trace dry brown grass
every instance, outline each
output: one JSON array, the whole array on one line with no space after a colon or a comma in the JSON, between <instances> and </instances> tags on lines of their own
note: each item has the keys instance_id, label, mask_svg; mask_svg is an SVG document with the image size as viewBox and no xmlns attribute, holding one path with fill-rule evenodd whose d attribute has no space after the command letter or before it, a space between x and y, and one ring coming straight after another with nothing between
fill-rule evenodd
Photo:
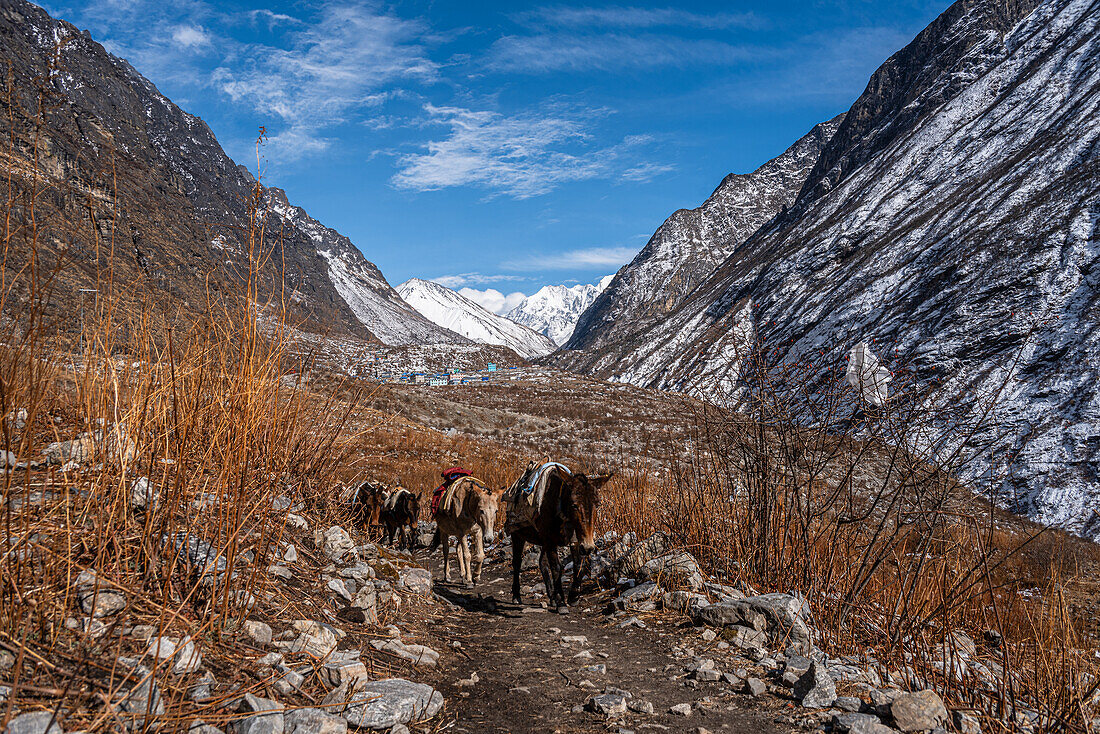
<instances>
[{"instance_id":1,"label":"dry brown grass","mask_svg":"<svg viewBox=\"0 0 1100 734\"><path fill-rule=\"evenodd\" d=\"M1027 729L1014 720L1016 712L1035 711L1041 731L1085 731L1090 727L1097 700L1096 620L1074 614L1071 597L1095 571L1099 554L1092 544L1009 517L956 480L970 456L952 447L982 427L960 422L954 409L937 412L934 399L906 400L907 384L898 385L897 404L864 414L853 395L840 382L810 385L807 366L773 364L760 357L740 381L739 412L693 407L695 432L687 456L671 455L672 480L658 481L646 466L625 467L609 490L604 515L611 529L644 533L659 529L669 532L716 576L769 591L797 592L809 599L829 653L873 657L898 685L935 688L948 700L981 713L992 730ZM951 673L952 630L963 630L979 642L978 660L989 669L985 688ZM930 429L954 419L954 432L929 442Z\"/></svg>"}]
</instances>

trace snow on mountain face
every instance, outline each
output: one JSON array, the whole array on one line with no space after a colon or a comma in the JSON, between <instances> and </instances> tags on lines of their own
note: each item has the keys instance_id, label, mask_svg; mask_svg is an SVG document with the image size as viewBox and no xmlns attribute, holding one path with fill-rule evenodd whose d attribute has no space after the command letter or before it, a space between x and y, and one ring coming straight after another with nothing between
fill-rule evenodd
<instances>
[{"instance_id":1,"label":"snow on mountain face","mask_svg":"<svg viewBox=\"0 0 1100 734\"><path fill-rule=\"evenodd\" d=\"M634 260L620 270L607 288L581 317L564 350L554 357L555 362L576 369L590 367L590 359L616 342L628 344L678 305L723 262L734 249L783 208L792 204L823 148L838 128L843 115L818 125L779 156L765 163L750 174L729 174L699 208L678 210L665 221Z\"/></svg>"},{"instance_id":2,"label":"snow on mountain face","mask_svg":"<svg viewBox=\"0 0 1100 734\"><path fill-rule=\"evenodd\" d=\"M52 99L42 132L50 143L41 164L44 171L58 171L63 190L102 191L101 201L118 201L95 218L115 222L119 245L113 264L118 282L144 282L200 309L211 292L232 296L240 291L239 273L249 271L247 235L256 180L227 156L206 123L179 108L126 61L110 54L86 33L23 0L0 0L0 44L11 64L17 90L34 90L40 78L48 83ZM428 321L403 302L378 270L346 238L288 203L284 191L263 187L267 248L278 247L279 255L256 276L261 299L276 297L285 287L290 318L319 331L367 336L367 332L393 345L432 342L469 343ZM20 135L20 109L35 109L24 100L10 116L6 100L0 100L0 127L6 140L11 122ZM75 280L60 291L73 294L95 268L70 268L62 275ZM97 251L92 243L68 248L67 258ZM61 204L50 221L65 222L75 208ZM116 171L108 188L103 190L103 171ZM60 53L61 71L51 71L48 62ZM82 220L70 228L80 233Z\"/></svg>"},{"instance_id":3,"label":"snow on mountain face","mask_svg":"<svg viewBox=\"0 0 1100 734\"><path fill-rule=\"evenodd\" d=\"M467 339L434 323L412 307L392 288L378 268L364 257L347 237L308 216L304 209L289 204L284 191L270 187L267 191L270 210L284 222L304 233L314 245L316 253L327 263L327 275L336 291L359 321L373 334L384 343L391 346L400 346L418 344L452 344L467 343Z\"/></svg>"},{"instance_id":4,"label":"snow on mountain face","mask_svg":"<svg viewBox=\"0 0 1100 734\"><path fill-rule=\"evenodd\" d=\"M545 286L505 314L506 318L531 328L547 336L557 345L565 344L572 334L580 316L609 284L615 276L609 275L600 280L598 284L581 284L570 287L562 285L553 285Z\"/></svg>"},{"instance_id":5,"label":"snow on mountain face","mask_svg":"<svg viewBox=\"0 0 1100 734\"><path fill-rule=\"evenodd\" d=\"M529 328L492 313L449 288L434 282L413 278L399 285L396 290L404 300L426 318L438 325L476 342L506 346L526 358L544 355L555 349L555 345L545 336Z\"/></svg>"},{"instance_id":6,"label":"snow on mountain face","mask_svg":"<svg viewBox=\"0 0 1100 734\"><path fill-rule=\"evenodd\" d=\"M1095 0L969 0L957 2L877 71L824 152L796 204L740 246L693 295L631 348L605 354L592 369L634 383L716 396L723 387L716 377L734 367L754 332L793 358L812 354L816 364L843 364L847 351L863 340L895 345L924 384L945 376L940 398L979 411L982 404L973 397L1004 391L994 414L998 434L996 469L1009 475L1000 487L1002 504L1034 519L1100 538L1100 124L1100 4Z\"/></svg>"}]
</instances>

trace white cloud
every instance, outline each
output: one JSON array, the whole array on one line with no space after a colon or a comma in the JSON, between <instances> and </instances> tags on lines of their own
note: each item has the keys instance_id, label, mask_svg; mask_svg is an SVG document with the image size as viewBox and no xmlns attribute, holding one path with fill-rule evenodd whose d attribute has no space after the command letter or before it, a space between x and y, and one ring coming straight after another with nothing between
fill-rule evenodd
<instances>
[{"instance_id":1,"label":"white cloud","mask_svg":"<svg viewBox=\"0 0 1100 734\"><path fill-rule=\"evenodd\" d=\"M670 172L676 168L671 165L647 162L623 171L620 176L621 180L632 182L647 182L665 173Z\"/></svg>"},{"instance_id":2,"label":"white cloud","mask_svg":"<svg viewBox=\"0 0 1100 734\"><path fill-rule=\"evenodd\" d=\"M398 159L398 171L391 180L395 187L420 191L429 191L458 186L479 186L522 199L547 193L565 182L614 177L620 169L633 166L625 160L631 152L651 141L646 136L632 136L615 145L600 147L591 144L590 120L602 114L601 110L552 110L508 116L492 111L478 111L457 107L436 107L429 104L424 108L436 122L449 128L449 134L444 139L428 141L425 152L405 155Z\"/></svg>"},{"instance_id":3,"label":"white cloud","mask_svg":"<svg viewBox=\"0 0 1100 734\"><path fill-rule=\"evenodd\" d=\"M469 272L460 274L440 276L428 279L450 288L456 288L469 285L484 285L492 283L507 281L524 280L513 275L487 275L476 272Z\"/></svg>"},{"instance_id":4,"label":"white cloud","mask_svg":"<svg viewBox=\"0 0 1100 734\"><path fill-rule=\"evenodd\" d=\"M432 81L436 78L437 66L427 58L420 41L427 29L417 22L386 14L362 3L331 3L324 6L319 20L285 35L286 43L281 46L255 45L240 50L236 57L247 60L238 66L224 65L214 71L213 82L234 101L248 104L262 114L278 117L294 128L295 139L302 141L309 137L323 137L325 128L345 121L364 107L376 106L388 97L387 87L399 81L413 79Z\"/></svg>"},{"instance_id":5,"label":"white cloud","mask_svg":"<svg viewBox=\"0 0 1100 734\"><path fill-rule=\"evenodd\" d=\"M274 12L268 9L257 9L248 11L248 17L254 22L262 20L270 27L283 23L292 24L297 24L302 22L298 19L286 14Z\"/></svg>"},{"instance_id":6,"label":"white cloud","mask_svg":"<svg viewBox=\"0 0 1100 734\"><path fill-rule=\"evenodd\" d=\"M457 291L465 297L477 303L491 312L498 314L504 314L520 304L527 296L521 292L514 292L506 295L499 291L491 288L480 290L464 287Z\"/></svg>"},{"instance_id":7,"label":"white cloud","mask_svg":"<svg viewBox=\"0 0 1100 734\"><path fill-rule=\"evenodd\" d=\"M503 262L501 267L508 270L547 270L572 268L599 269L610 266L618 267L629 261L638 253L636 249L625 247L595 247L548 254L536 254L522 259Z\"/></svg>"},{"instance_id":8,"label":"white cloud","mask_svg":"<svg viewBox=\"0 0 1100 734\"><path fill-rule=\"evenodd\" d=\"M650 69L662 67L730 66L751 61L758 61L770 54L764 49L708 39L688 39L665 35L547 33L528 36L505 36L495 41L489 53L489 67L495 71L541 73L564 71L572 72L615 71L626 69Z\"/></svg>"},{"instance_id":9,"label":"white cloud","mask_svg":"<svg viewBox=\"0 0 1100 734\"><path fill-rule=\"evenodd\" d=\"M603 7L599 8L589 7L549 6L515 16L519 22L534 25L592 28L599 27L634 28L669 27L685 27L707 29L724 29L736 27L758 27L762 25L762 20L752 13L700 13L674 8Z\"/></svg>"},{"instance_id":10,"label":"white cloud","mask_svg":"<svg viewBox=\"0 0 1100 734\"><path fill-rule=\"evenodd\" d=\"M186 48L197 48L209 46L211 42L211 35L200 26L184 25L180 25L175 28L172 33L172 38L176 45Z\"/></svg>"}]
</instances>

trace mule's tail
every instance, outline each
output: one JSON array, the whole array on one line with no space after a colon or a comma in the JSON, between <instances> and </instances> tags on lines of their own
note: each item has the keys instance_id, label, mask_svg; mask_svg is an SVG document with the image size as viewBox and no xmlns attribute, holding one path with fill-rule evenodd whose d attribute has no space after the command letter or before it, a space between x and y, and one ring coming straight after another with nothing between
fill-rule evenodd
<instances>
[{"instance_id":1,"label":"mule's tail","mask_svg":"<svg viewBox=\"0 0 1100 734\"><path fill-rule=\"evenodd\" d=\"M436 529L433 536L432 540L428 548L429 552L433 552L439 547L441 539L440 531Z\"/></svg>"}]
</instances>

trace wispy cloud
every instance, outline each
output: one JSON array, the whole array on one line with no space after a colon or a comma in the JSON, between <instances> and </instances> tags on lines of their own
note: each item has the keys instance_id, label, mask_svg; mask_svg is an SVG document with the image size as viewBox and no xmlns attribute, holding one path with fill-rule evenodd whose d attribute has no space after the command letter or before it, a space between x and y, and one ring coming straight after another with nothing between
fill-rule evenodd
<instances>
[{"instance_id":1,"label":"wispy cloud","mask_svg":"<svg viewBox=\"0 0 1100 734\"><path fill-rule=\"evenodd\" d=\"M647 162L627 169L622 172L619 177L621 180L631 182L646 182L665 174L675 170L675 166L668 164L664 164L652 162Z\"/></svg>"},{"instance_id":2,"label":"wispy cloud","mask_svg":"<svg viewBox=\"0 0 1100 734\"><path fill-rule=\"evenodd\" d=\"M413 79L430 81L436 77L437 67L427 56L419 40L426 30L419 22L400 18L376 10L373 6L360 3L332 3L325 6L315 22L286 34L284 46L253 45L242 50L238 56L247 60L238 66L223 65L214 71L213 80L216 86L236 102L246 103L262 114L276 116L295 128L294 134L300 141L312 136L314 149L322 149L324 128L343 122L362 109L379 103L387 98L387 87L396 82Z\"/></svg>"},{"instance_id":3,"label":"wispy cloud","mask_svg":"<svg viewBox=\"0 0 1100 734\"><path fill-rule=\"evenodd\" d=\"M274 27L281 24L299 24L303 21L287 14L279 13L274 12L268 9L257 9L246 12L252 22L263 22L270 27Z\"/></svg>"},{"instance_id":4,"label":"wispy cloud","mask_svg":"<svg viewBox=\"0 0 1100 734\"><path fill-rule=\"evenodd\" d=\"M518 277L514 275L489 275L476 272L465 273L435 277L430 280L450 288L458 288L463 286L476 285L484 285L507 281L523 280L524 278Z\"/></svg>"},{"instance_id":5,"label":"wispy cloud","mask_svg":"<svg viewBox=\"0 0 1100 734\"><path fill-rule=\"evenodd\" d=\"M711 67L736 65L750 60L757 61L771 54L768 50L752 46L711 39L648 34L551 32L534 35L515 35L502 37L493 44L488 53L487 67L494 71L530 73L612 71L669 67L683 68L701 65Z\"/></svg>"},{"instance_id":6,"label":"wispy cloud","mask_svg":"<svg viewBox=\"0 0 1100 734\"><path fill-rule=\"evenodd\" d=\"M625 247L595 247L548 254L533 254L525 258L507 261L501 264L502 269L520 271L533 271L577 268L588 269L600 269L611 266L618 267L631 260L637 253L636 249Z\"/></svg>"},{"instance_id":7,"label":"wispy cloud","mask_svg":"<svg viewBox=\"0 0 1100 734\"><path fill-rule=\"evenodd\" d=\"M557 5L545 7L517 14L514 19L523 24L543 26L594 28L628 28L679 27L709 29L725 29L737 27L760 27L764 21L752 13L699 13L677 8L601 7L573 7Z\"/></svg>"},{"instance_id":8,"label":"wispy cloud","mask_svg":"<svg viewBox=\"0 0 1100 734\"><path fill-rule=\"evenodd\" d=\"M633 157L652 140L644 136L631 136L614 145L594 146L589 124L602 112L591 110L568 111L556 110L507 116L499 112L427 105L425 109L433 120L449 129L446 138L428 141L425 152L401 156L392 183L399 188L426 192L457 186L476 186L520 199L548 193L562 183L614 176L623 169L636 169L641 165Z\"/></svg>"}]
</instances>

